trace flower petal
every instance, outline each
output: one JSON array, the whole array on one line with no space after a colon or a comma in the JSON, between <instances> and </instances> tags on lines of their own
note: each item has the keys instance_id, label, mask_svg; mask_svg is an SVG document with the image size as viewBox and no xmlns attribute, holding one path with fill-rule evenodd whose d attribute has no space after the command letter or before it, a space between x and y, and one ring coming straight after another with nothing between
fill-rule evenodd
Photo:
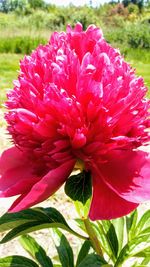
<instances>
[{"instance_id":1,"label":"flower petal","mask_svg":"<svg viewBox=\"0 0 150 267\"><path fill-rule=\"evenodd\" d=\"M136 151L125 151L127 150L121 151L117 150L110 153L107 157L107 162L101 165L99 169L101 178L103 179L104 183L121 197L128 201L136 203L140 203L146 201L150 199L150 154L140 150Z\"/></svg>"},{"instance_id":2,"label":"flower petal","mask_svg":"<svg viewBox=\"0 0 150 267\"><path fill-rule=\"evenodd\" d=\"M129 213L133 210L138 206L138 204L132 203L125 200L119 196L106 185L96 172L95 169L92 176L93 190L93 195L90 209L89 216L91 220L108 220L123 216Z\"/></svg>"},{"instance_id":3,"label":"flower petal","mask_svg":"<svg viewBox=\"0 0 150 267\"><path fill-rule=\"evenodd\" d=\"M36 176L33 173L33 168L30 162L27 158L25 154L15 147L13 147L8 149L3 152L0 158L0 197L9 197L24 193L25 193L30 190L30 189L40 178Z\"/></svg>"},{"instance_id":4,"label":"flower petal","mask_svg":"<svg viewBox=\"0 0 150 267\"><path fill-rule=\"evenodd\" d=\"M12 147L10 148L9 148L2 153L0 159L0 175L2 174L9 169L16 167L21 163L22 165L23 156L22 152L16 147Z\"/></svg>"},{"instance_id":5,"label":"flower petal","mask_svg":"<svg viewBox=\"0 0 150 267\"><path fill-rule=\"evenodd\" d=\"M38 203L43 201L53 194L56 190L58 190L68 177L72 171L75 164L75 160L73 159L66 162L55 169L51 170L38 182L33 186L29 193L24 196L24 198L20 198L20 202L16 201L16 205L13 204L9 211L13 212L17 212L23 209L29 208L30 207Z\"/></svg>"}]
</instances>

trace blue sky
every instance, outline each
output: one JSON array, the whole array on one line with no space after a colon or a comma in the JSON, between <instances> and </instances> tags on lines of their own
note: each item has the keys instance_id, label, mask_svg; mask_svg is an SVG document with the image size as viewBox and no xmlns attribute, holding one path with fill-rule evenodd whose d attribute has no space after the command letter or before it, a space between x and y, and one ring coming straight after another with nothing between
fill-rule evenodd
<instances>
[{"instance_id":1,"label":"blue sky","mask_svg":"<svg viewBox=\"0 0 150 267\"><path fill-rule=\"evenodd\" d=\"M90 2L90 0L44 0L47 2L58 5L63 5L65 6L71 3L77 6L82 5L89 4ZM109 0L92 0L93 6L96 6L102 4L106 2L109 2Z\"/></svg>"}]
</instances>

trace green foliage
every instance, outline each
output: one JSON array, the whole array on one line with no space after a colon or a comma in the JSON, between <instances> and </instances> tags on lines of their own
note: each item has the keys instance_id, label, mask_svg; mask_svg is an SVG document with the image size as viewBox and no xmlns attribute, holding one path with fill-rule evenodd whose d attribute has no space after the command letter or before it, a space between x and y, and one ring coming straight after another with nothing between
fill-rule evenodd
<instances>
[{"instance_id":1,"label":"green foliage","mask_svg":"<svg viewBox=\"0 0 150 267\"><path fill-rule=\"evenodd\" d=\"M27 210L17 213L3 215L0 219L1 231L12 230L5 235L1 242L2 243L6 242L19 235L23 235L20 240L23 247L30 255L34 261L29 260L28 258L24 258L23 263L30 267L37 267L36 262L42 267L54 266L65 267L89 267L110 266L119 267L123 265L128 259L132 258L133 266L131 267L144 266L148 266L150 261L150 211L147 211L139 218L137 211L136 211L125 217L109 221L103 220L104 221L89 222L89 226L96 237L102 250L102 255L97 255L94 250L96 245L85 225L83 228L85 218L79 220L83 223L79 223L81 229L89 235L89 238L82 244L78 254L76 264L75 263L73 250L70 243L64 234L56 228L61 228L66 230L72 234L81 238L83 237L70 228L61 214L55 208L37 208ZM36 241L33 237L23 234L30 232L31 228L26 228L26 230L21 232L18 229L28 224L32 224L32 231L38 230L43 228L43 224L47 227L52 227L52 235L59 258L59 263L53 265L51 260L44 250ZM7 267L11 266L14 267L21 267L20 263L23 258L19 256L13 256L0 259L0 266ZM38 222L38 229L35 225L35 222ZM109 259L109 263L108 265L107 259Z\"/></svg>"},{"instance_id":2,"label":"green foliage","mask_svg":"<svg viewBox=\"0 0 150 267\"><path fill-rule=\"evenodd\" d=\"M81 203L85 204L87 200L91 197L92 193L92 189L91 176L89 172L84 171L80 173L79 174L70 176L67 180L65 186L65 192L72 200L76 201L76 200L81 202Z\"/></svg>"},{"instance_id":3,"label":"green foliage","mask_svg":"<svg viewBox=\"0 0 150 267\"><path fill-rule=\"evenodd\" d=\"M1 12L5 12L5 13L19 9L20 11L24 9L25 9L28 3L28 1L26 0L1 0L0 5L0 10Z\"/></svg>"},{"instance_id":4,"label":"green foliage","mask_svg":"<svg viewBox=\"0 0 150 267\"><path fill-rule=\"evenodd\" d=\"M142 258L149 263L150 259L150 219L149 221L150 215L150 211L146 211L138 220L138 215L137 210L127 216L109 221L99 221L92 223L92 227L95 229L97 237L101 245L103 252L110 258L112 262L114 267L119 267L130 258ZM81 224L82 230L86 231Z\"/></svg>"},{"instance_id":5,"label":"green foliage","mask_svg":"<svg viewBox=\"0 0 150 267\"><path fill-rule=\"evenodd\" d=\"M85 240L79 252L77 259L76 266L78 266L84 259L88 254L90 250L91 246L91 244L90 240Z\"/></svg>"},{"instance_id":6,"label":"green foliage","mask_svg":"<svg viewBox=\"0 0 150 267\"><path fill-rule=\"evenodd\" d=\"M115 262L117 257L118 251L118 241L116 232L111 222L109 221L104 221L106 220L99 222L95 225L95 229L99 240L102 248L105 253L110 257L113 262ZM112 236L112 240L111 238Z\"/></svg>"},{"instance_id":7,"label":"green foliage","mask_svg":"<svg viewBox=\"0 0 150 267\"><path fill-rule=\"evenodd\" d=\"M28 235L24 235L20 237L20 242L22 246L29 254L34 260L40 264L40 267L53 267L52 261L51 260L46 254L45 250L38 244L34 238Z\"/></svg>"},{"instance_id":8,"label":"green foliage","mask_svg":"<svg viewBox=\"0 0 150 267\"><path fill-rule=\"evenodd\" d=\"M150 47L150 28L148 24L134 23L136 24L130 23L125 26L124 25L124 29L114 29L112 33L111 29L106 32L105 35L106 39L109 43L116 44L122 44L128 48L128 47L135 48L149 49Z\"/></svg>"},{"instance_id":9,"label":"green foliage","mask_svg":"<svg viewBox=\"0 0 150 267\"><path fill-rule=\"evenodd\" d=\"M130 24L130 28L127 29L127 40L130 47L135 48L142 48L149 49L150 47L150 29L149 25L138 23L140 24L134 25L133 23L132 27Z\"/></svg>"},{"instance_id":10,"label":"green foliage","mask_svg":"<svg viewBox=\"0 0 150 267\"><path fill-rule=\"evenodd\" d=\"M139 9L143 7L144 5L144 0L124 0L121 2L125 5L123 6L127 6L131 4L137 5L139 8Z\"/></svg>"},{"instance_id":11,"label":"green foliage","mask_svg":"<svg viewBox=\"0 0 150 267\"><path fill-rule=\"evenodd\" d=\"M44 0L28 0L28 2L31 8L36 9L40 8L44 8L46 4L45 4Z\"/></svg>"},{"instance_id":12,"label":"green foliage","mask_svg":"<svg viewBox=\"0 0 150 267\"><path fill-rule=\"evenodd\" d=\"M33 14L29 16L29 21L30 23L34 22L34 26L36 29L40 29L45 28L48 30L53 30L54 32L54 28L56 30L62 28L65 23L67 23L66 18L66 17L65 13L61 12L63 13L58 12L57 10L54 12L47 13L41 10L37 10L37 11L33 13Z\"/></svg>"},{"instance_id":13,"label":"green foliage","mask_svg":"<svg viewBox=\"0 0 150 267\"><path fill-rule=\"evenodd\" d=\"M13 85L12 81L16 78L17 78L17 71L19 68L19 60L21 57L21 55L11 54L0 54L0 89L1 87L0 94L0 108L2 103L3 104L6 98L6 90L13 87Z\"/></svg>"},{"instance_id":14,"label":"green foliage","mask_svg":"<svg viewBox=\"0 0 150 267\"><path fill-rule=\"evenodd\" d=\"M103 266L107 263L104 259L98 255L94 254L96 253L90 253L89 255L89 249L90 251L91 244L89 240L86 240L83 244L78 255L76 265L74 265L74 262L73 251L68 241L65 236L65 235L62 234L61 231L55 230L53 230L53 238L59 257L61 264L62 267L75 267L73 266L80 267L87 267L85 266L92 267L98 267Z\"/></svg>"},{"instance_id":15,"label":"green foliage","mask_svg":"<svg viewBox=\"0 0 150 267\"><path fill-rule=\"evenodd\" d=\"M18 37L6 38L2 38L0 41L0 53L8 53L25 54L29 54L40 44L45 44L46 42L47 41L39 37L33 37L33 38L26 36L16 36Z\"/></svg>"},{"instance_id":16,"label":"green foliage","mask_svg":"<svg viewBox=\"0 0 150 267\"><path fill-rule=\"evenodd\" d=\"M137 256L139 252L141 252L143 250L143 246L146 250L146 248L149 248L150 242L150 232L145 235L143 235L139 236L127 243L125 247L124 247L120 253L115 265L115 267L120 266L129 258L132 257Z\"/></svg>"},{"instance_id":17,"label":"green foliage","mask_svg":"<svg viewBox=\"0 0 150 267\"><path fill-rule=\"evenodd\" d=\"M91 8L87 6L79 7L72 6L64 7L57 7L53 5L47 5L44 9L43 4L43 0L31 0L29 1L25 0L17 1L19 0L14 0L13 4L18 3L15 12L8 12L8 14L0 13L0 52L29 53L40 42L45 43L49 36L49 31L65 30L67 24L75 25L77 21L81 22L83 24L83 28L86 29L89 24L95 24L103 29L104 35L109 42L114 45L119 46L123 44L125 48L135 48L150 49L150 44L149 9L148 7L143 10L142 14L139 14L138 7L134 3L130 3L126 9L122 4L110 5L112 4L106 4L97 8Z\"/></svg>"},{"instance_id":18,"label":"green foliage","mask_svg":"<svg viewBox=\"0 0 150 267\"><path fill-rule=\"evenodd\" d=\"M53 240L55 244L58 254L62 267L74 267L74 260L73 251L67 239L64 234L60 233L62 232L54 228L53 233Z\"/></svg>"},{"instance_id":19,"label":"green foliage","mask_svg":"<svg viewBox=\"0 0 150 267\"><path fill-rule=\"evenodd\" d=\"M47 5L46 4L44 0L1 0L0 5L0 11L5 13L14 11L18 11L22 12L27 10L25 9L31 9L35 10L36 9L41 8L45 9Z\"/></svg>"},{"instance_id":20,"label":"green foliage","mask_svg":"<svg viewBox=\"0 0 150 267\"><path fill-rule=\"evenodd\" d=\"M126 217L126 229L128 237L128 241L132 239L133 235L135 235L134 230L136 226L137 222L138 216L137 210L136 210L132 213L131 214L131 215Z\"/></svg>"},{"instance_id":21,"label":"green foliage","mask_svg":"<svg viewBox=\"0 0 150 267\"><path fill-rule=\"evenodd\" d=\"M0 242L0 243L4 243L9 241L17 237L25 234L31 232L41 229L48 228L52 228L56 227L61 228L81 238L86 239L86 238L77 233L73 230L70 227L67 223L63 216L54 208L36 208L34 209L30 209L26 210L16 213L7 213L3 215L0 219L0 231L4 232L2 231L10 230L3 238Z\"/></svg>"},{"instance_id":22,"label":"green foliage","mask_svg":"<svg viewBox=\"0 0 150 267\"><path fill-rule=\"evenodd\" d=\"M114 232L114 237L116 237L112 239L113 241L114 239L114 246L116 249L116 254L117 256L120 252L124 244L124 230L125 218L123 217L119 218L118 218L114 220L112 220L112 224L113 226L112 228L115 233ZM111 237L110 235L110 238L109 238L111 241ZM113 234L113 233L112 231L111 235Z\"/></svg>"},{"instance_id":23,"label":"green foliage","mask_svg":"<svg viewBox=\"0 0 150 267\"><path fill-rule=\"evenodd\" d=\"M136 232L135 236L136 235L139 233L144 232L142 231L150 226L150 210L148 210L148 211L144 213L142 217L141 217L139 221L136 225L135 228L136 226L135 230Z\"/></svg>"},{"instance_id":24,"label":"green foliage","mask_svg":"<svg viewBox=\"0 0 150 267\"><path fill-rule=\"evenodd\" d=\"M137 15L139 13L139 9L138 6L132 3L131 2L128 6L129 15L130 14L132 14L133 13Z\"/></svg>"},{"instance_id":25,"label":"green foliage","mask_svg":"<svg viewBox=\"0 0 150 267\"><path fill-rule=\"evenodd\" d=\"M96 267L107 266L111 266L109 265L105 265L107 264L100 256L93 253L94 254L90 254L85 257L77 267L88 267L86 266L91 267Z\"/></svg>"},{"instance_id":26,"label":"green foliage","mask_svg":"<svg viewBox=\"0 0 150 267\"><path fill-rule=\"evenodd\" d=\"M17 256L13 255L15 256L10 256L3 258L0 259L0 267L39 267L35 262L25 257L21 256Z\"/></svg>"},{"instance_id":27,"label":"green foliage","mask_svg":"<svg viewBox=\"0 0 150 267\"><path fill-rule=\"evenodd\" d=\"M83 7L73 7L68 8L68 14L71 14L68 17L68 22L66 19L66 23L68 23L72 25L73 26L78 22L79 22L83 25L83 29L86 29L89 25L90 24L95 24L100 25L101 19L99 16L99 14L94 11L96 10L89 8L91 7L85 6Z\"/></svg>"},{"instance_id":28,"label":"green foliage","mask_svg":"<svg viewBox=\"0 0 150 267\"><path fill-rule=\"evenodd\" d=\"M119 243L118 240L116 232L113 224L111 223L113 222L108 221L104 221L106 220L102 221L102 226L105 232L106 238L107 238L107 242L109 242L111 249L115 257L116 258L117 258L119 246L118 243Z\"/></svg>"}]
</instances>

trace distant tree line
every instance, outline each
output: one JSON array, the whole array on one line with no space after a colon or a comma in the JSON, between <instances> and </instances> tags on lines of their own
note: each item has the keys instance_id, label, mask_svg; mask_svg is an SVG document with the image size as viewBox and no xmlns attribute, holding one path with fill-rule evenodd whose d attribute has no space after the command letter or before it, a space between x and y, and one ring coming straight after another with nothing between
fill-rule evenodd
<instances>
[{"instance_id":1,"label":"distant tree line","mask_svg":"<svg viewBox=\"0 0 150 267\"><path fill-rule=\"evenodd\" d=\"M139 10L141 10L144 6L148 6L150 4L150 0L121 0L123 1L117 0L112 0L111 3L116 3L114 4L121 3L125 6L123 7L127 7L131 4L138 6Z\"/></svg>"},{"instance_id":2,"label":"distant tree line","mask_svg":"<svg viewBox=\"0 0 150 267\"><path fill-rule=\"evenodd\" d=\"M144 0L123 0L122 2L124 6L125 7L126 7L130 4L133 4L138 6L139 10L143 10L142 9L144 6Z\"/></svg>"},{"instance_id":3,"label":"distant tree line","mask_svg":"<svg viewBox=\"0 0 150 267\"><path fill-rule=\"evenodd\" d=\"M22 10L37 9L43 9L43 10L48 8L51 4L46 3L44 0L0 0L0 12L4 12L7 13L11 11L19 10L24 11ZM110 4L115 4L122 3L124 7L126 7L131 4L137 5L140 11L143 7L145 5L149 6L150 4L150 0L110 0ZM92 1L90 2L92 3ZM90 5L92 6L92 4Z\"/></svg>"},{"instance_id":4,"label":"distant tree line","mask_svg":"<svg viewBox=\"0 0 150 267\"><path fill-rule=\"evenodd\" d=\"M17 9L23 10L27 8L38 9L44 9L46 8L46 4L44 0L0 0L0 11L3 12L7 13L11 11L15 11Z\"/></svg>"}]
</instances>

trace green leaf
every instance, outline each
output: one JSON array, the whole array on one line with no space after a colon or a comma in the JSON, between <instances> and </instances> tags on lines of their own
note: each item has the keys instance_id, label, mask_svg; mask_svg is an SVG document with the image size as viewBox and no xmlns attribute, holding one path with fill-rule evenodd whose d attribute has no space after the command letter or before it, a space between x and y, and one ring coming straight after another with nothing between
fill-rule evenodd
<instances>
[{"instance_id":1,"label":"green leaf","mask_svg":"<svg viewBox=\"0 0 150 267\"><path fill-rule=\"evenodd\" d=\"M84 171L76 175L70 176L67 180L65 186L65 192L71 199L75 201L79 201L85 204L87 200L91 197L92 193L92 188L91 177L90 172L89 172Z\"/></svg>"},{"instance_id":2,"label":"green leaf","mask_svg":"<svg viewBox=\"0 0 150 267\"><path fill-rule=\"evenodd\" d=\"M34 238L28 235L24 235L20 237L20 242L23 247L33 258L34 259L39 263L41 267L53 267L52 261L51 260L46 254L45 250L38 244Z\"/></svg>"},{"instance_id":3,"label":"green leaf","mask_svg":"<svg viewBox=\"0 0 150 267\"><path fill-rule=\"evenodd\" d=\"M141 236L149 233L150 235L150 227L144 229L142 229L144 230L139 233L138 232L138 236Z\"/></svg>"},{"instance_id":4,"label":"green leaf","mask_svg":"<svg viewBox=\"0 0 150 267\"><path fill-rule=\"evenodd\" d=\"M74 258L72 249L68 241L65 236L61 233L62 232L56 229L53 229L53 240L55 244L59 257L60 261L62 265L62 267L74 267Z\"/></svg>"},{"instance_id":5,"label":"green leaf","mask_svg":"<svg viewBox=\"0 0 150 267\"><path fill-rule=\"evenodd\" d=\"M106 235L110 242L114 252L114 253L117 258L118 250L118 241L115 229L112 223Z\"/></svg>"},{"instance_id":6,"label":"green leaf","mask_svg":"<svg viewBox=\"0 0 150 267\"><path fill-rule=\"evenodd\" d=\"M86 256L83 260L78 266L79 267L98 267L103 266L107 264L104 260L104 259L100 257L100 256L93 253L94 254L90 254Z\"/></svg>"},{"instance_id":7,"label":"green leaf","mask_svg":"<svg viewBox=\"0 0 150 267\"><path fill-rule=\"evenodd\" d=\"M146 228L150 227L150 210L149 210L145 212L141 218L138 223L135 231L136 233L136 235L142 231Z\"/></svg>"},{"instance_id":8,"label":"green leaf","mask_svg":"<svg viewBox=\"0 0 150 267\"><path fill-rule=\"evenodd\" d=\"M129 215L125 217L126 221L127 232L128 236L128 241L129 241L133 238L135 237L136 233L135 229L136 227L138 216L138 214L137 209L135 210Z\"/></svg>"},{"instance_id":9,"label":"green leaf","mask_svg":"<svg viewBox=\"0 0 150 267\"><path fill-rule=\"evenodd\" d=\"M149 253L147 255L143 253L143 251L140 253L135 255L134 257L137 257L135 258L139 257L139 255L144 258L142 262L141 262L139 266L139 263L137 261L131 266L134 267L149 267L150 265L150 247L149 249Z\"/></svg>"},{"instance_id":10,"label":"green leaf","mask_svg":"<svg viewBox=\"0 0 150 267\"><path fill-rule=\"evenodd\" d=\"M141 257L147 259L149 258L149 262L150 260L150 245L149 247L143 250L135 255L137 257Z\"/></svg>"},{"instance_id":11,"label":"green leaf","mask_svg":"<svg viewBox=\"0 0 150 267\"><path fill-rule=\"evenodd\" d=\"M84 241L84 242L79 252L77 259L76 265L77 267L80 263L87 255L88 254L91 247L91 242L88 240Z\"/></svg>"},{"instance_id":12,"label":"green leaf","mask_svg":"<svg viewBox=\"0 0 150 267\"><path fill-rule=\"evenodd\" d=\"M110 222L112 221L104 220L102 221L102 225L104 229L107 239L111 247L113 253L116 258L118 254L118 252L119 247L118 242L117 235L113 224Z\"/></svg>"},{"instance_id":13,"label":"green leaf","mask_svg":"<svg viewBox=\"0 0 150 267\"><path fill-rule=\"evenodd\" d=\"M21 235L34 231L41 229L47 228L51 228L55 227L61 228L79 237L80 238L86 239L86 237L84 237L79 234L70 228L63 216L54 208L38 208L34 209L30 209L26 211L26 222L21 223L22 212L17 212L19 213L14 215L17 217L13 216L14 214L10 214L10 216L3 215L9 220L8 221L6 226L6 218L4 220L3 216L0 219L0 221L5 222L1 224L4 230L13 228L12 227L12 221L14 226L15 220L16 217L16 222L19 222L19 225L11 230L6 235L1 241L0 243L5 243L18 236ZM30 219L30 215L31 217L33 219ZM33 210L33 215L32 213ZM20 217L20 222L19 220Z\"/></svg>"},{"instance_id":14,"label":"green leaf","mask_svg":"<svg viewBox=\"0 0 150 267\"><path fill-rule=\"evenodd\" d=\"M114 263L116 259L116 257L114 255L112 246L110 241L106 235L106 234L108 230L104 229L103 224L103 222L101 221L97 221L96 223L98 225L93 224L93 227L95 226L95 229L97 233L98 239L99 239L102 250L107 254L109 258L111 258Z\"/></svg>"},{"instance_id":15,"label":"green leaf","mask_svg":"<svg viewBox=\"0 0 150 267\"><path fill-rule=\"evenodd\" d=\"M7 213L0 217L0 232L3 232L11 229L20 225L24 223L29 222L40 220L40 221L45 220L45 215L37 210L38 209L28 209L15 213Z\"/></svg>"},{"instance_id":16,"label":"green leaf","mask_svg":"<svg viewBox=\"0 0 150 267\"><path fill-rule=\"evenodd\" d=\"M133 239L128 243L127 243L121 251L118 258L116 263L115 266L116 267L116 266L120 266L120 264L121 264L127 259L134 256L145 249L149 247L150 238L150 234L148 233L146 234L141 236L137 236L139 237Z\"/></svg>"},{"instance_id":17,"label":"green leaf","mask_svg":"<svg viewBox=\"0 0 150 267\"><path fill-rule=\"evenodd\" d=\"M81 228L83 232L84 231L86 234L86 230L83 220L79 218L76 218L75 221L77 224L79 228L80 226L80 230Z\"/></svg>"},{"instance_id":18,"label":"green leaf","mask_svg":"<svg viewBox=\"0 0 150 267\"><path fill-rule=\"evenodd\" d=\"M146 258L144 258L141 264L148 266L150 264L150 253L149 254ZM150 250L149 251L150 252ZM149 248L150 249L150 248Z\"/></svg>"},{"instance_id":19,"label":"green leaf","mask_svg":"<svg viewBox=\"0 0 150 267\"><path fill-rule=\"evenodd\" d=\"M118 252L116 250L118 256L118 253L120 253L121 250L123 246L124 240L124 234L125 218L123 217L119 218L118 218L114 220L112 220L112 225L113 223L115 234L116 232L116 236L115 240L117 240L115 241L117 245L117 241L118 242Z\"/></svg>"},{"instance_id":20,"label":"green leaf","mask_svg":"<svg viewBox=\"0 0 150 267\"><path fill-rule=\"evenodd\" d=\"M137 261L135 262L134 263L131 267L137 267L138 265Z\"/></svg>"},{"instance_id":21,"label":"green leaf","mask_svg":"<svg viewBox=\"0 0 150 267\"><path fill-rule=\"evenodd\" d=\"M8 232L0 242L0 244L5 243L21 235L32 232L33 231L34 231L50 227L54 227L55 225L51 226L53 225L47 223L47 224L41 222L37 222L33 221L34 222L30 222L20 225L17 227Z\"/></svg>"},{"instance_id":22,"label":"green leaf","mask_svg":"<svg viewBox=\"0 0 150 267\"><path fill-rule=\"evenodd\" d=\"M78 201L74 201L74 204L77 212L80 218L87 218L88 216L90 207L91 201L89 198L86 202L86 204L82 204L82 203Z\"/></svg>"},{"instance_id":23,"label":"green leaf","mask_svg":"<svg viewBox=\"0 0 150 267\"><path fill-rule=\"evenodd\" d=\"M10 256L3 258L0 259L0 267L39 267L35 262L25 257L21 256L17 256L13 255L15 256Z\"/></svg>"}]
</instances>

